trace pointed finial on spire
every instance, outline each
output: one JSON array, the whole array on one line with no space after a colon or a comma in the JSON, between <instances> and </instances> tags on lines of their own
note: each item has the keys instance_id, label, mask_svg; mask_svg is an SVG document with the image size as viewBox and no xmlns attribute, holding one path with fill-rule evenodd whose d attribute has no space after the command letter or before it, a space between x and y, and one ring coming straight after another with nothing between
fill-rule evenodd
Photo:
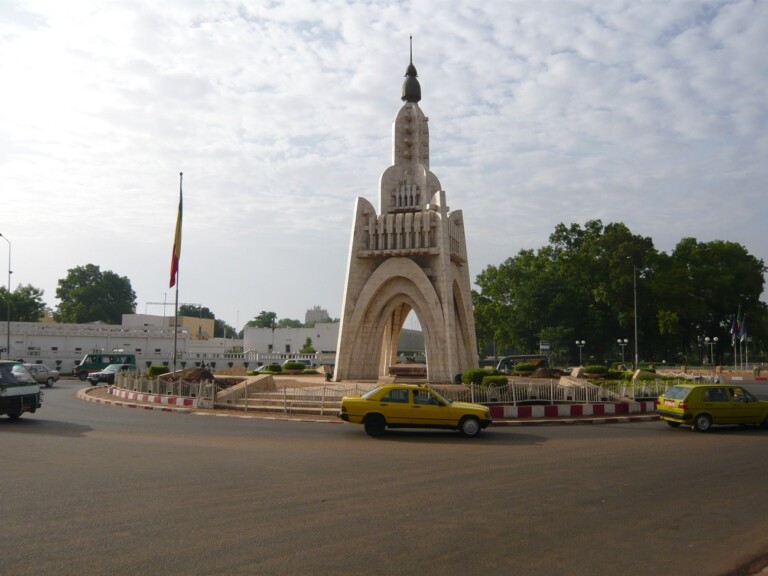
<instances>
[{"instance_id":1,"label":"pointed finial on spire","mask_svg":"<svg viewBox=\"0 0 768 576\"><path fill-rule=\"evenodd\" d=\"M417 72L413 63L412 50L412 36L410 36L410 62L405 73L406 79L403 84L401 100L416 103L420 101L421 97L421 91L419 82L417 78Z\"/></svg>"}]
</instances>

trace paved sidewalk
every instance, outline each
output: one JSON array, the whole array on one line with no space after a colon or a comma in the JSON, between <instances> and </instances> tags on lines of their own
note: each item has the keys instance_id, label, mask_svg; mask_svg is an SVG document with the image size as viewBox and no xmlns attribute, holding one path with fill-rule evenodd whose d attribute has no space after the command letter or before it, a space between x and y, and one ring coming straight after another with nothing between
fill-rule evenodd
<instances>
[{"instance_id":1,"label":"paved sidewalk","mask_svg":"<svg viewBox=\"0 0 768 576\"><path fill-rule=\"evenodd\" d=\"M117 398L109 393L109 385L79 389L77 395L81 400L121 407L163 411L206 416L276 420L285 420L305 422L344 424L334 413L322 415L300 414L289 414L273 412L246 411L231 409L207 409L181 405L172 398L164 403L142 400ZM598 409L589 415L559 415L556 406L554 411L546 410L547 414L534 415L529 411L525 411L526 416L510 417L506 415L494 415L492 427L551 425L604 424L615 424L659 420L658 416L653 413L611 414L600 414Z\"/></svg>"}]
</instances>

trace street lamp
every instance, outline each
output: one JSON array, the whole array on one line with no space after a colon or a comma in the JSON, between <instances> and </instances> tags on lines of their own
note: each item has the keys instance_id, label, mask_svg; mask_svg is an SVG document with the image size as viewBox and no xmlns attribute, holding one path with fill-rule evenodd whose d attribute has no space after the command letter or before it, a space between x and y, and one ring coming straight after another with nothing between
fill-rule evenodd
<instances>
[{"instance_id":1,"label":"street lamp","mask_svg":"<svg viewBox=\"0 0 768 576\"><path fill-rule=\"evenodd\" d=\"M579 341L580 340L576 340L576 344L579 349L579 364L581 367L582 363L582 350L584 346L587 343L583 340Z\"/></svg>"},{"instance_id":2,"label":"street lamp","mask_svg":"<svg viewBox=\"0 0 768 576\"><path fill-rule=\"evenodd\" d=\"M618 345L621 347L621 355L622 353L621 360L623 365L624 361L624 351L625 347L628 343L628 341L625 337L625 339L618 339L617 341Z\"/></svg>"},{"instance_id":3,"label":"street lamp","mask_svg":"<svg viewBox=\"0 0 768 576\"><path fill-rule=\"evenodd\" d=\"M6 324L7 335L6 348L6 352L7 358L10 358L10 316L11 294L11 276L12 272L11 267L11 243L6 236L5 237L1 232L0 235L8 244L8 282L7 291Z\"/></svg>"},{"instance_id":4,"label":"street lamp","mask_svg":"<svg viewBox=\"0 0 768 576\"><path fill-rule=\"evenodd\" d=\"M718 341L718 337L713 337L715 338L710 339L710 337L705 337L705 343L710 346L710 363L714 366L715 363L714 358L714 348Z\"/></svg>"},{"instance_id":5,"label":"street lamp","mask_svg":"<svg viewBox=\"0 0 768 576\"><path fill-rule=\"evenodd\" d=\"M637 288L636 277L637 267L633 264L633 285L634 307L634 364L633 369L636 370L639 368L638 341L637 309Z\"/></svg>"}]
</instances>

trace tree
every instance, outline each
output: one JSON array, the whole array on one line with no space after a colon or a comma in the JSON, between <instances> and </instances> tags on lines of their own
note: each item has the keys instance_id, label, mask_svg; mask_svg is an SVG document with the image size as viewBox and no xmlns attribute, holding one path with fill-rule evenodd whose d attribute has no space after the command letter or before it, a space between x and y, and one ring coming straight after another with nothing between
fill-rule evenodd
<instances>
[{"instance_id":1,"label":"tree","mask_svg":"<svg viewBox=\"0 0 768 576\"><path fill-rule=\"evenodd\" d=\"M305 354L313 354L317 351L313 348L311 337L307 337L303 346L300 350L300 353Z\"/></svg>"},{"instance_id":2,"label":"tree","mask_svg":"<svg viewBox=\"0 0 768 576\"><path fill-rule=\"evenodd\" d=\"M584 352L596 362L614 361L620 354L617 338L631 340L630 348L638 347L642 360L683 362L698 357L699 343L706 335L730 343L730 327L739 306L749 316L750 359L763 352L768 331L768 306L759 299L764 287L766 266L739 244L721 241L701 243L691 238L682 239L671 254L657 253L652 239L635 235L622 223L603 224L597 219L583 225L557 225L548 245L537 250L523 250L499 265L487 267L476 279L477 290L473 295L478 344L486 355L538 353L538 341L550 342L552 356L565 362L577 360L578 356L574 340L586 340ZM721 358L729 358L726 345L721 351ZM639 337L635 343L634 326Z\"/></svg>"},{"instance_id":3,"label":"tree","mask_svg":"<svg viewBox=\"0 0 768 576\"><path fill-rule=\"evenodd\" d=\"M127 277L122 277L111 271L102 272L99 266L89 264L68 270L67 277L59 280L55 296L61 301L53 317L57 322L70 323L86 323L100 321L112 324L121 324L123 314L133 313L136 305L136 296Z\"/></svg>"},{"instance_id":4,"label":"tree","mask_svg":"<svg viewBox=\"0 0 768 576\"><path fill-rule=\"evenodd\" d=\"M14 291L10 293L10 320L20 322L38 322L44 316L46 306L42 299L44 291L29 285L19 285ZM8 292L6 288L0 286L0 315L3 319L8 310L9 298Z\"/></svg>"},{"instance_id":5,"label":"tree","mask_svg":"<svg viewBox=\"0 0 768 576\"><path fill-rule=\"evenodd\" d=\"M232 338L235 334L235 329L230 325L224 321L220 319L214 319L214 337L228 338Z\"/></svg>"},{"instance_id":6,"label":"tree","mask_svg":"<svg viewBox=\"0 0 768 576\"><path fill-rule=\"evenodd\" d=\"M250 327L269 328L274 326L277 318L277 314L273 312L261 311L254 319L247 322L246 326Z\"/></svg>"},{"instance_id":7,"label":"tree","mask_svg":"<svg viewBox=\"0 0 768 576\"><path fill-rule=\"evenodd\" d=\"M198 318L215 319L216 317L214 313L206 307L187 304L181 304L177 313L181 316L194 317Z\"/></svg>"},{"instance_id":8,"label":"tree","mask_svg":"<svg viewBox=\"0 0 768 576\"><path fill-rule=\"evenodd\" d=\"M277 328L299 328L303 327L303 323L301 321L294 319L284 318L277 321Z\"/></svg>"}]
</instances>

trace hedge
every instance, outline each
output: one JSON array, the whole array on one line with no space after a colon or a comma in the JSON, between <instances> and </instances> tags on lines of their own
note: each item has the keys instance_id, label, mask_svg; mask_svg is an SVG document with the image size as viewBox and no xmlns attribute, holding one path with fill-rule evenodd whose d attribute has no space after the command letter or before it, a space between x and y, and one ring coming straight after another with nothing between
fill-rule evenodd
<instances>
[{"instance_id":1,"label":"hedge","mask_svg":"<svg viewBox=\"0 0 768 576\"><path fill-rule=\"evenodd\" d=\"M169 373L170 371L168 366L158 365L150 365L147 370L147 378L154 378L160 375Z\"/></svg>"},{"instance_id":2,"label":"hedge","mask_svg":"<svg viewBox=\"0 0 768 576\"><path fill-rule=\"evenodd\" d=\"M584 373L593 374L605 374L609 371L605 366L601 365L588 365L583 368Z\"/></svg>"},{"instance_id":3,"label":"hedge","mask_svg":"<svg viewBox=\"0 0 768 576\"><path fill-rule=\"evenodd\" d=\"M482 380L481 384L484 386L494 385L499 386L504 386L508 384L508 380L506 376L500 375L486 375Z\"/></svg>"}]
</instances>

